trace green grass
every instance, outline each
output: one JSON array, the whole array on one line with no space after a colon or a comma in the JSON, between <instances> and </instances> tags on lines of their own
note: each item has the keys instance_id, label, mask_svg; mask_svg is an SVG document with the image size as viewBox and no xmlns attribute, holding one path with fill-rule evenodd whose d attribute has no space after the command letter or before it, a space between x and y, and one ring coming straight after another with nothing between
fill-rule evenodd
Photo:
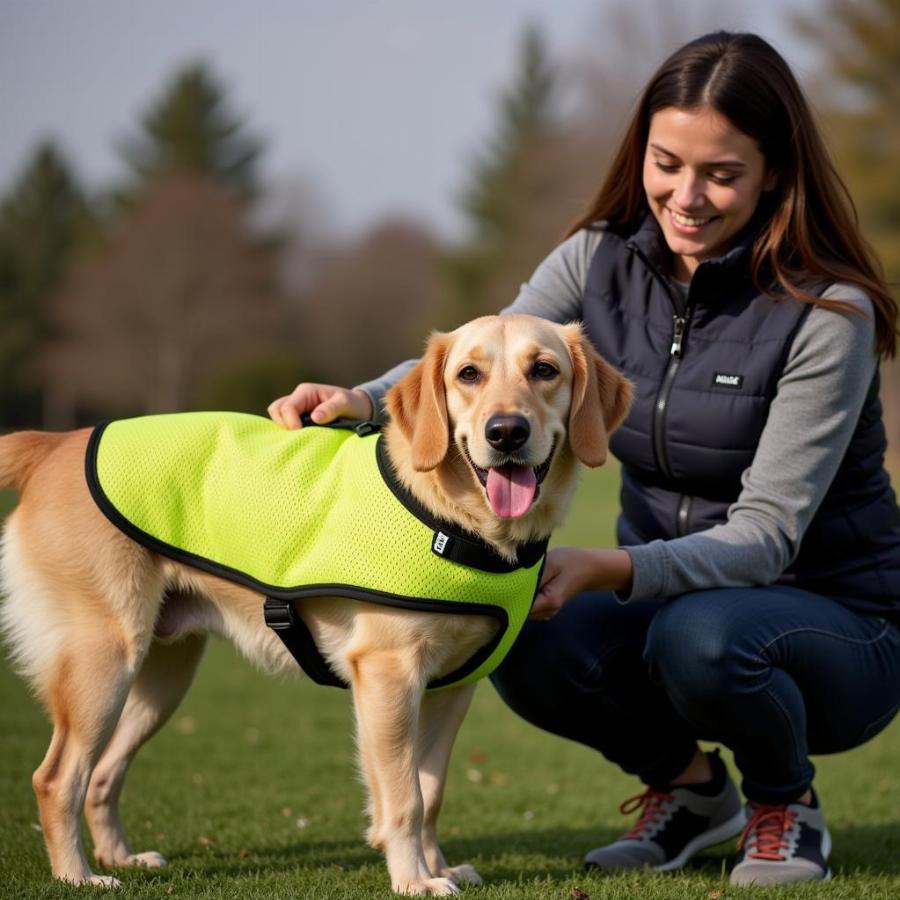
<instances>
[{"instance_id":1,"label":"green grass","mask_svg":"<svg viewBox=\"0 0 900 900\"><path fill-rule=\"evenodd\" d=\"M125 898L385 898L392 896L382 858L363 844L362 791L354 770L349 696L302 681L273 680L255 672L220 643L212 646L188 697L170 724L142 750L129 776L121 807L136 850L159 849L171 862L166 870L122 872L124 887L115 896ZM481 872L487 884L464 892L481 900L568 900L576 886L595 900L715 900L718 891L728 898L785 896L785 891L729 888L726 874L731 845L705 852L678 875L585 876L579 869L584 850L614 838L628 821L617 813L618 802L638 791L635 783L589 750L539 732L511 714L486 683L480 687L454 751L442 823L443 846L452 862L472 862ZM900 896L900 770L900 723L895 722L884 734L850 754L817 758L818 783L834 838L834 882L792 888L791 898L894 898ZM81 898L98 896L94 891L51 882L29 778L45 751L50 730L39 709L6 665L0 665L0 898ZM616 500L613 472L590 473L570 524L555 541L611 541L611 522Z\"/></svg>"},{"instance_id":2,"label":"green grass","mask_svg":"<svg viewBox=\"0 0 900 900\"><path fill-rule=\"evenodd\" d=\"M0 520L2 520L14 506L17 498L16 493L10 490L6 490L0 489Z\"/></svg>"}]
</instances>

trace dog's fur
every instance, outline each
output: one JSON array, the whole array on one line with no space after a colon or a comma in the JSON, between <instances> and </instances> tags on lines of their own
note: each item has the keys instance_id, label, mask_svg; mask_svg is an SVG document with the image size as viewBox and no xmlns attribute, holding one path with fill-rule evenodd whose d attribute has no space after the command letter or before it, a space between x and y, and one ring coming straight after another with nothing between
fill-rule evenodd
<instances>
[{"instance_id":1,"label":"dog's fur","mask_svg":"<svg viewBox=\"0 0 900 900\"><path fill-rule=\"evenodd\" d=\"M160 853L132 851L119 820L118 801L126 771L136 751L174 712L192 680L209 632L226 637L250 660L272 671L295 671L296 663L263 620L261 595L150 552L118 531L98 510L85 484L84 461L88 430L60 434L25 432L0 438L0 484L20 489L20 503L8 520L2 545L3 625L16 664L48 710L54 728L50 747L32 779L54 877L71 882L116 885L115 878L93 874L78 834L82 809L93 837L95 858L101 866L165 865ZM434 334L422 360L388 395L391 422L384 433L390 458L404 484L431 512L485 537L502 556L513 557L517 544L547 536L563 515L574 489L576 461L597 467L605 458L608 432L624 418L631 387L590 348L577 325L559 326L529 316L481 318L449 334ZM426 693L427 682L457 667L490 638L495 625L485 617L408 611L338 598L304 601L299 610L328 661L351 685L357 722L360 768L369 793L369 843L385 852L393 890L410 894L455 894L460 883L481 881L472 866L448 867L436 840L436 825L451 746L472 696L471 685ZM496 413L525 416L532 434L514 458L522 465L539 466L557 446L539 496L527 514L511 519L494 515L472 463L485 469L509 461L485 440L485 423Z\"/></svg>"}]
</instances>

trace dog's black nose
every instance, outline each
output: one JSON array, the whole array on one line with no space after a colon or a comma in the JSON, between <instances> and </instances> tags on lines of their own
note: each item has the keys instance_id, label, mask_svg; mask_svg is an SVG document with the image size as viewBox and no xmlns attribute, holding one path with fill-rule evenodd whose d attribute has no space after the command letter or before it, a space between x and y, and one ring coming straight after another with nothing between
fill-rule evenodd
<instances>
[{"instance_id":1,"label":"dog's black nose","mask_svg":"<svg viewBox=\"0 0 900 900\"><path fill-rule=\"evenodd\" d=\"M523 446L530 436L530 426L528 421L524 416L516 414L498 414L491 417L485 425L485 437L488 443L495 449L507 453L518 449Z\"/></svg>"}]
</instances>

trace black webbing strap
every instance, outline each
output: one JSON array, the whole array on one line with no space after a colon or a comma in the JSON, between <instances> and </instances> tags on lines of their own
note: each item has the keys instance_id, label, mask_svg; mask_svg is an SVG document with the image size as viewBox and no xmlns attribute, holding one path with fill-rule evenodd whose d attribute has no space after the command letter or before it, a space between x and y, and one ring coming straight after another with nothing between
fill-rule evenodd
<instances>
[{"instance_id":1,"label":"black webbing strap","mask_svg":"<svg viewBox=\"0 0 900 900\"><path fill-rule=\"evenodd\" d=\"M297 615L291 602L266 596L264 606L264 617L267 626L273 629L308 677L318 684L328 686L346 688L347 684L336 675L318 650L312 635L302 618Z\"/></svg>"}]
</instances>

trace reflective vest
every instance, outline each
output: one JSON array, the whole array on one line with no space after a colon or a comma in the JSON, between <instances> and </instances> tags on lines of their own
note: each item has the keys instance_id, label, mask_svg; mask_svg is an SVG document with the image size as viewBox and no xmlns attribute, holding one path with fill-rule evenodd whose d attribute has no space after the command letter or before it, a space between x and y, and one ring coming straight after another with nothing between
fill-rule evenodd
<instances>
[{"instance_id":1,"label":"reflective vest","mask_svg":"<svg viewBox=\"0 0 900 900\"><path fill-rule=\"evenodd\" d=\"M455 671L429 684L431 688L474 681L489 674L503 659L523 625L537 590L547 541L522 546L517 562L509 564L477 537L430 516L398 482L386 456L383 439L371 423L352 423L350 427L308 427L291 432L262 417L217 412L162 415L112 421L96 428L89 441L86 466L89 488L100 509L124 533L154 552L256 590L266 596L266 622L278 632L309 676L321 683L346 686L327 665L292 604L308 597L337 596L425 611L486 615L498 621L498 634Z\"/></svg>"}]
</instances>

